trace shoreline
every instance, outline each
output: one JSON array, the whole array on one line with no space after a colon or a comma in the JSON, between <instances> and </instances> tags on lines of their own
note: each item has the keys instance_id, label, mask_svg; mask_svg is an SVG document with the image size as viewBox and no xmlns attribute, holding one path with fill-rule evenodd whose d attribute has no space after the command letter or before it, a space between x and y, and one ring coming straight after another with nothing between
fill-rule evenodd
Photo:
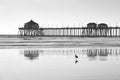
<instances>
[{"instance_id":1,"label":"shoreline","mask_svg":"<svg viewBox=\"0 0 120 80\"><path fill-rule=\"evenodd\" d=\"M16 48L20 48L24 47L22 48L33 47L46 48L57 47L55 48L64 47L62 48L69 47L87 47L87 46L89 47L94 46L92 47L103 46L110 46L108 47L113 46L120 47L120 37L23 37L16 35L0 35L0 48L13 48L11 47Z\"/></svg>"}]
</instances>

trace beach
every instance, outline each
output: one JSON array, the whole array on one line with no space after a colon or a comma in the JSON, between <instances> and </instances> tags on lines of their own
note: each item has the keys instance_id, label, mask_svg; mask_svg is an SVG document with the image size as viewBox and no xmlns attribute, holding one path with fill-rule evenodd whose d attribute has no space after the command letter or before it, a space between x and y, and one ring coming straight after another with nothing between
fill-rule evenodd
<instances>
[{"instance_id":1,"label":"beach","mask_svg":"<svg viewBox=\"0 0 120 80\"><path fill-rule=\"evenodd\" d=\"M25 37L14 35L1 35L0 38L0 48L14 48L12 47L16 48L17 47L21 48L25 47L23 48L28 47L41 47L39 48L46 47L79 47L83 46L81 47L88 46L115 46L119 47L120 45L120 38L118 37L95 37L97 38L92 37L88 38L90 37L85 38L87 37Z\"/></svg>"},{"instance_id":2,"label":"beach","mask_svg":"<svg viewBox=\"0 0 120 80\"><path fill-rule=\"evenodd\" d=\"M13 35L1 35L0 38L0 67L1 74L0 75L0 80L51 80L119 80L120 78L120 69L119 71L120 63L120 38L118 37L106 38L102 37L100 38L96 38L90 37L92 38L78 37L24 37ZM74 56L78 56L77 58Z\"/></svg>"}]
</instances>

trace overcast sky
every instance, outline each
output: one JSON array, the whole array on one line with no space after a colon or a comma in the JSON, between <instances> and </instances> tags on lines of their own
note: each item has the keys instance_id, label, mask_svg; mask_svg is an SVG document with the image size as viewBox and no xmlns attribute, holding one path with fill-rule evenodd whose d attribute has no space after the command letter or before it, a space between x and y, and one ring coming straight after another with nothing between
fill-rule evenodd
<instances>
[{"instance_id":1,"label":"overcast sky","mask_svg":"<svg viewBox=\"0 0 120 80\"><path fill-rule=\"evenodd\" d=\"M20 27L24 25L24 23L25 23L32 19L41 25L44 24L44 25L51 24L72 24L76 23L77 26L80 22L80 25L84 25L88 23L89 22L94 22L98 23L103 22L110 24L114 26L117 24L120 26L120 0L0 0L0 29L0 34L17 34L18 30L18 27Z\"/></svg>"}]
</instances>

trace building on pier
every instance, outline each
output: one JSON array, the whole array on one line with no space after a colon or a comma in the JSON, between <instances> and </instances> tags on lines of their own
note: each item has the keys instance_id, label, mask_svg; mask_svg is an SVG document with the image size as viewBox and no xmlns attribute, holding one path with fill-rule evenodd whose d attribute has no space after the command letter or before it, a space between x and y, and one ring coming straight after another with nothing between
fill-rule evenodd
<instances>
[{"instance_id":1,"label":"building on pier","mask_svg":"<svg viewBox=\"0 0 120 80\"><path fill-rule=\"evenodd\" d=\"M109 29L107 24L103 23L98 24L98 25L95 23L88 23L87 26L87 28L83 30L82 34L87 36L91 36L89 37L94 36L107 36L109 33Z\"/></svg>"},{"instance_id":2,"label":"building on pier","mask_svg":"<svg viewBox=\"0 0 120 80\"><path fill-rule=\"evenodd\" d=\"M43 35L42 30L41 28L40 30L39 24L35 22L32 20L24 24L24 27L20 28L19 29L19 35L24 36L34 36Z\"/></svg>"},{"instance_id":3,"label":"building on pier","mask_svg":"<svg viewBox=\"0 0 120 80\"><path fill-rule=\"evenodd\" d=\"M97 23L88 23L86 27L72 27L56 28L51 28L53 27L49 28L45 28L39 27L39 24L35 22L32 20L24 24L24 27L19 28L19 35L22 36L41 36L54 37L52 36L59 37L57 36L62 37L116 37L120 36L120 27L110 27L105 23L95 24Z\"/></svg>"}]
</instances>

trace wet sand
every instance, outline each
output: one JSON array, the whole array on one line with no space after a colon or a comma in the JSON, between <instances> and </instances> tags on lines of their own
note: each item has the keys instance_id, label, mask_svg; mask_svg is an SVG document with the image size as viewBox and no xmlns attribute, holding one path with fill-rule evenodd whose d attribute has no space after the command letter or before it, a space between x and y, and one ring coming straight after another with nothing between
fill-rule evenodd
<instances>
[{"instance_id":1,"label":"wet sand","mask_svg":"<svg viewBox=\"0 0 120 80\"><path fill-rule=\"evenodd\" d=\"M95 38L91 37L93 38L78 37L22 37L14 35L0 35L0 48L13 48L13 47L15 48L20 47L18 48L33 47L42 47L40 48L45 47L77 47L92 46L115 46L119 47L120 45L120 38L118 37L114 38L116 37L108 38L101 37L99 38Z\"/></svg>"}]
</instances>

